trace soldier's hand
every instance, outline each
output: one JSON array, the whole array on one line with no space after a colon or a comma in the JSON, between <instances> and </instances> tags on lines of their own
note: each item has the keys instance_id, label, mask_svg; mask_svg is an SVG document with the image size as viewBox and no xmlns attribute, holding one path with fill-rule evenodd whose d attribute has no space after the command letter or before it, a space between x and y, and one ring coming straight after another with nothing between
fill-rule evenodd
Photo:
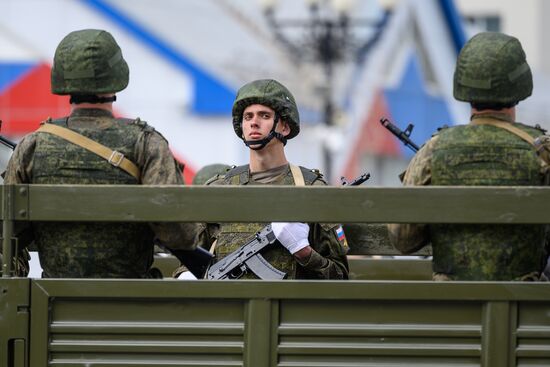
<instances>
[{"instance_id":1,"label":"soldier's hand","mask_svg":"<svg viewBox=\"0 0 550 367\"><path fill-rule=\"evenodd\" d=\"M197 276L196 278L190 271L184 271L186 272L182 272L178 277L177 275L176 279L183 280L197 280Z\"/></svg>"},{"instance_id":2,"label":"soldier's hand","mask_svg":"<svg viewBox=\"0 0 550 367\"><path fill-rule=\"evenodd\" d=\"M308 238L309 230L309 225L303 223L273 222L271 225L274 233L278 241L293 255L297 252L306 247L309 246Z\"/></svg>"}]
</instances>

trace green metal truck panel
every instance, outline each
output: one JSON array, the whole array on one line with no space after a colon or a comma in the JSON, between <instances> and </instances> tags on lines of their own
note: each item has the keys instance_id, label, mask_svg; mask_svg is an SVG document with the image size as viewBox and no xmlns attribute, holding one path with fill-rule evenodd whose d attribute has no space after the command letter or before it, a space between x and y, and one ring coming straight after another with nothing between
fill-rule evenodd
<instances>
[{"instance_id":1,"label":"green metal truck panel","mask_svg":"<svg viewBox=\"0 0 550 367\"><path fill-rule=\"evenodd\" d=\"M350 259L353 281L224 281L45 279L10 278L10 262L5 262L0 283L0 367L59 366L246 366L250 367L467 366L501 367L550 365L550 284L509 282L434 282L426 280L430 271L429 259L377 260L361 256L382 251L366 246ZM288 220L354 223L439 223L549 223L550 188L449 188L292 188L286 187L240 188L105 186L20 186L3 186L2 213L4 234L11 234L15 220L193 221L263 221ZM4 254L12 252L14 241L7 236L3 241ZM175 265L172 258L158 260L167 263L166 273Z\"/></svg>"}]
</instances>

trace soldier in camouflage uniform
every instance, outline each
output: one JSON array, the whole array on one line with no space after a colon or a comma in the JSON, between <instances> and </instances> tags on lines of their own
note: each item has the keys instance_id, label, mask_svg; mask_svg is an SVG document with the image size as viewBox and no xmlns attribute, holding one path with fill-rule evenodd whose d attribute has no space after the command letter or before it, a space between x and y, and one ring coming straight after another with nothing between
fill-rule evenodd
<instances>
[{"instance_id":1,"label":"soldier in camouflage uniform","mask_svg":"<svg viewBox=\"0 0 550 367\"><path fill-rule=\"evenodd\" d=\"M45 122L39 130L26 136L17 146L8 164L5 180L6 184L30 183L37 184L170 184L183 185L181 169L169 150L167 141L149 125L138 119L114 118L112 111L112 102L116 100L115 93L125 89L129 80L129 68L115 39L107 31L88 29L70 33L61 42L56 50L51 78L52 93L60 95L70 95L71 111L70 116ZM193 245L196 226L192 224L90 223L67 222L43 223L37 222L32 224L32 230L38 249L44 277L103 278L108 277L131 278L151 277L150 269L153 259L153 245L155 237L159 243L168 247L188 249ZM53 127L61 127L66 131L79 134L106 147L111 154L110 158L106 158L49 130ZM122 169L123 164L134 165L134 170Z\"/></svg>"},{"instance_id":2,"label":"soldier in camouflage uniform","mask_svg":"<svg viewBox=\"0 0 550 367\"><path fill-rule=\"evenodd\" d=\"M455 185L528 186L545 185L548 164L538 156L533 144L534 138L543 137L544 131L538 126L534 127L515 122L515 105L532 94L532 75L520 43L516 38L498 33L485 32L474 36L464 47L459 55L454 75L454 95L457 100L469 102L472 108L471 120L469 124L442 129L421 148L409 164L403 179L404 185ZM411 253L431 242L433 247L433 268L435 280L539 280L543 268L545 228L539 225L449 225L391 224L390 229L390 238L397 249L404 253Z\"/></svg>"},{"instance_id":3,"label":"soldier in camouflage uniform","mask_svg":"<svg viewBox=\"0 0 550 367\"><path fill-rule=\"evenodd\" d=\"M236 135L243 140L250 152L249 164L232 169L223 175L217 175L206 184L213 185L327 185L318 171L290 165L285 156L284 147L288 139L295 137L299 132L299 116L294 98L287 88L275 80L257 80L243 86L238 92L233 107L233 125ZM286 273L286 279L348 279L348 266L346 257L347 247L341 226L337 225L312 223L272 223L273 229L278 240L275 245L262 252L262 256L276 268ZM205 248L211 249L214 242L216 261L220 260L240 247L267 223L222 223L205 225L204 229L199 236L199 244ZM247 273L244 278L256 278L253 273Z\"/></svg>"}]
</instances>

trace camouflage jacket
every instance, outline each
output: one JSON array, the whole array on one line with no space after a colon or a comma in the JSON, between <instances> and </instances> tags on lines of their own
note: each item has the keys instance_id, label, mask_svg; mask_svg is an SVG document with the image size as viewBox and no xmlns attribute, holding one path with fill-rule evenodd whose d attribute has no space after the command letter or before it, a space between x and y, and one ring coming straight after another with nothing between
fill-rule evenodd
<instances>
[{"instance_id":1,"label":"camouflage jacket","mask_svg":"<svg viewBox=\"0 0 550 367\"><path fill-rule=\"evenodd\" d=\"M180 168L169 150L167 141L151 127L139 120L115 119L110 112L98 109L76 109L69 117L50 122L70 129L112 148L119 150L139 167L141 174L138 180L93 153L46 132L35 132L28 135L18 144L8 164L5 180L5 184L30 183L55 184L139 184L149 185L166 184L182 185L183 181ZM31 229L38 246L41 263L46 276L59 277L144 277L152 262L153 244L153 232L160 244L168 247L188 249L193 243L196 233L196 225L187 223L161 224L150 223L150 229L138 224L72 223L43 226L35 222ZM26 227L17 227L15 232L29 231ZM137 248L129 247L128 240Z\"/></svg>"},{"instance_id":2,"label":"camouflage jacket","mask_svg":"<svg viewBox=\"0 0 550 367\"><path fill-rule=\"evenodd\" d=\"M311 255L306 262L300 263L283 248L278 242L272 247L261 253L263 257L278 269L287 273L286 279L348 279L348 265L346 256L347 244L342 236L337 236L337 230L341 229L340 225L328 224L310 223L309 242L313 250ZM216 240L215 250L216 260L217 261L234 251L244 243L267 223L225 223L221 224L205 224L198 237L199 245L209 250ZM212 185L258 185L261 184L252 180L248 166L239 166L223 175L218 175L206 183ZM326 185L319 172L300 167L303 174L306 185ZM285 172L270 184L275 185L294 185L294 179L288 166ZM244 278L257 278L252 274L247 274Z\"/></svg>"},{"instance_id":3,"label":"camouflage jacket","mask_svg":"<svg viewBox=\"0 0 550 367\"><path fill-rule=\"evenodd\" d=\"M389 228L390 240L398 250L404 253L412 253L432 242L434 257L434 279L479 280L517 280L538 278L543 262L544 238L544 226L462 225L390 224ZM465 125L442 130L426 143L413 158L404 174L403 185L543 185L546 180L547 171L531 146L526 142L508 131L492 126L481 126ZM481 118L512 123L505 114L494 114L473 115L473 120ZM543 134L543 131L518 123L514 125L535 137Z\"/></svg>"}]
</instances>

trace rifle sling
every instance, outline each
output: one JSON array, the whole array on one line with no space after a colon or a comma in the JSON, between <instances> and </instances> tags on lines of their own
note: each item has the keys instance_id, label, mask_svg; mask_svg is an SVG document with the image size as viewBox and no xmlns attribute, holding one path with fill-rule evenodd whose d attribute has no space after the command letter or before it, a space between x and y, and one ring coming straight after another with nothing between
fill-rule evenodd
<instances>
[{"instance_id":1,"label":"rifle sling","mask_svg":"<svg viewBox=\"0 0 550 367\"><path fill-rule=\"evenodd\" d=\"M99 156L107 160L110 164L123 170L135 178L140 182L140 169L131 161L125 158L123 154L115 150L113 150L97 142L71 130L60 126L48 123L45 123L36 131L49 133L58 136Z\"/></svg>"},{"instance_id":2,"label":"rifle sling","mask_svg":"<svg viewBox=\"0 0 550 367\"><path fill-rule=\"evenodd\" d=\"M530 144L534 146L534 139L531 135L524 131L514 126L510 123L501 121L496 121L488 119L484 119L475 119L471 121L471 124L476 125L489 125L503 129L504 129L516 135Z\"/></svg>"},{"instance_id":3,"label":"rifle sling","mask_svg":"<svg viewBox=\"0 0 550 367\"><path fill-rule=\"evenodd\" d=\"M524 140L533 146L538 153L539 149L535 144L535 138L534 138L523 130L519 129L510 123L501 121L497 121L486 119L476 119L471 122L472 125L489 125L503 129L508 131ZM547 165L550 165L550 160L548 160L542 155L538 154L539 158Z\"/></svg>"},{"instance_id":4,"label":"rifle sling","mask_svg":"<svg viewBox=\"0 0 550 367\"><path fill-rule=\"evenodd\" d=\"M303 174L301 170L298 166L291 164L289 164L292 175L294 180L295 186L305 186L305 180Z\"/></svg>"},{"instance_id":5,"label":"rifle sling","mask_svg":"<svg viewBox=\"0 0 550 367\"><path fill-rule=\"evenodd\" d=\"M531 135L524 131L514 126L510 123L480 118L482 119L474 119L470 124L477 125L489 125L506 130L514 134L522 139L534 147L538 152L538 148L535 144L535 139ZM550 165L550 161L546 161L540 154L539 156L546 165Z\"/></svg>"}]
</instances>

